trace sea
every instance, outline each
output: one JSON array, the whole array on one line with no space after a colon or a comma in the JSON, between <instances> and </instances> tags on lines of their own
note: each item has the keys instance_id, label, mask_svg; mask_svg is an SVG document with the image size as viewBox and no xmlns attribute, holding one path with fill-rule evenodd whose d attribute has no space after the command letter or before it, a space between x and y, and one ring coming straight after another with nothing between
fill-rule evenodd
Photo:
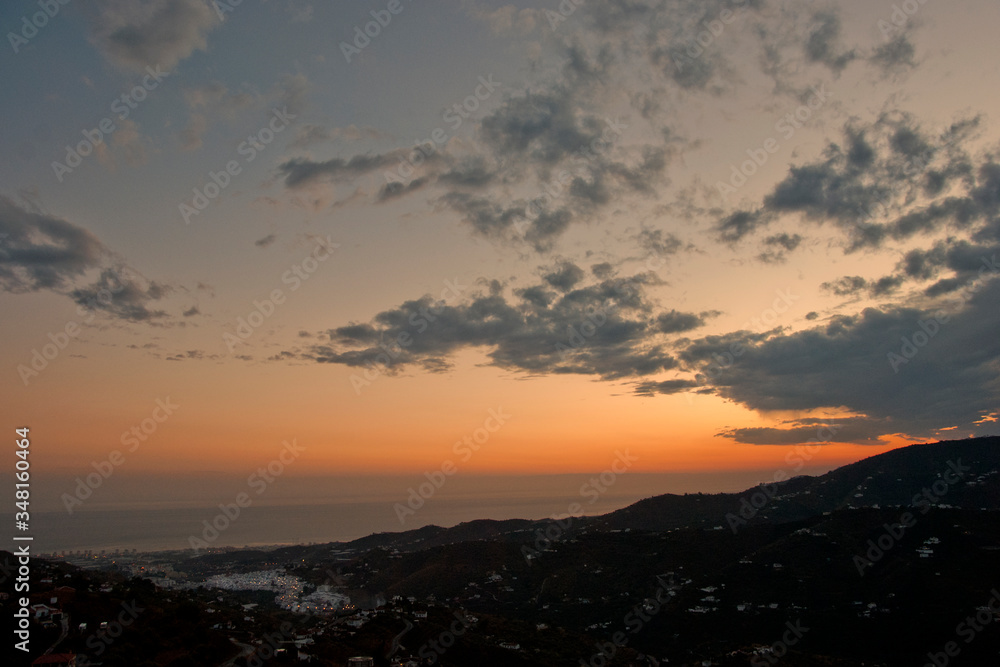
<instances>
[{"instance_id":1,"label":"sea","mask_svg":"<svg viewBox=\"0 0 1000 667\"><path fill-rule=\"evenodd\" d=\"M113 488L94 488L90 496L78 503L66 500L81 494L74 478L45 488L43 500L34 504L26 530L18 530L13 513L0 513L0 525L9 526L8 535L31 536L34 554L59 554L86 551L161 551L213 547L256 547L349 541L376 533L405 531L431 525L447 527L479 519L543 519L570 514L598 515L623 508L643 498L665 493L736 492L773 479L773 471L739 471L727 473L630 473L603 479L596 475L485 476L450 479L440 487L433 487L423 478L331 478L285 479L260 495L239 481L206 479L162 480L122 480ZM235 500L243 490L250 503L241 508Z\"/></svg>"}]
</instances>

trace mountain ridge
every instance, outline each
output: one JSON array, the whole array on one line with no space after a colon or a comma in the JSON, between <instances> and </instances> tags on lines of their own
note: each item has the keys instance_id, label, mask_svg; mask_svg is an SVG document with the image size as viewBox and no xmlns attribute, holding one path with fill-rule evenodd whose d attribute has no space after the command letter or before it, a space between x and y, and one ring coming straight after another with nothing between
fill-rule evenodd
<instances>
[{"instance_id":1,"label":"mountain ridge","mask_svg":"<svg viewBox=\"0 0 1000 667\"><path fill-rule=\"evenodd\" d=\"M583 532L634 531L659 532L685 528L741 530L744 526L767 523L785 524L840 510L867 507L905 506L950 469L947 462L961 460L969 478L950 486L935 505L1000 510L1000 435L971 438L909 445L861 459L818 476L802 475L732 493L661 494L640 500L624 508L600 515L537 519L479 519L445 527L432 524L405 531L376 533L350 541L280 547L269 554L290 556L335 552L354 555L378 548L410 552L462 542L485 541L535 542L538 533L556 524L560 539L570 539ZM225 560L224 554L209 553L193 560ZM767 501L758 508L761 496Z\"/></svg>"}]
</instances>

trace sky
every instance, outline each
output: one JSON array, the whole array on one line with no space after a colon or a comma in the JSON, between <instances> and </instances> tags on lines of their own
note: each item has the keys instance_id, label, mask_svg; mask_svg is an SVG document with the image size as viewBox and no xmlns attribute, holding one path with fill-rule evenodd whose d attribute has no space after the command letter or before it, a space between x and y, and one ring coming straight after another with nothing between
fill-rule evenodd
<instances>
[{"instance_id":1,"label":"sky","mask_svg":"<svg viewBox=\"0 0 1000 667\"><path fill-rule=\"evenodd\" d=\"M907 444L996 433L1000 388L1000 139L998 3L742 0L483 1L105 0L64 4L16 0L0 7L6 43L0 54L0 294L5 428L31 427L34 474L60 481L39 503L58 508L69 481L103 469L134 480L197 479L208 473L241 479L283 456L287 474L381 480L449 476L557 475L606 471L627 450L630 473L821 471ZM135 483L101 500L125 506L135 498Z\"/></svg>"}]
</instances>

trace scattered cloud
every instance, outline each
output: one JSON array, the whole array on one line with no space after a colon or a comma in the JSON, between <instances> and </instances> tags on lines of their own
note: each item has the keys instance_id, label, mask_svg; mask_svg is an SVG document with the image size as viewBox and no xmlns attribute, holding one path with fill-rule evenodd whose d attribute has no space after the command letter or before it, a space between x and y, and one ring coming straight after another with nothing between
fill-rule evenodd
<instances>
[{"instance_id":1,"label":"scattered cloud","mask_svg":"<svg viewBox=\"0 0 1000 667\"><path fill-rule=\"evenodd\" d=\"M0 195L0 232L4 235L0 250L0 287L7 292L25 292L62 289L89 270L99 267L110 253L95 235L85 229L65 220L22 207L7 197Z\"/></svg>"},{"instance_id":2,"label":"scattered cloud","mask_svg":"<svg viewBox=\"0 0 1000 667\"><path fill-rule=\"evenodd\" d=\"M73 223L44 213L33 206L27 208L0 194L0 289L13 294L46 290L67 296L80 306L105 313L115 318L134 322L158 320L168 317L166 311L149 309L149 305L166 297L174 289L166 284L147 280L126 265L91 232ZM99 274L94 282L80 286L81 281L96 270Z\"/></svg>"},{"instance_id":3,"label":"scattered cloud","mask_svg":"<svg viewBox=\"0 0 1000 667\"><path fill-rule=\"evenodd\" d=\"M607 379L649 375L676 367L677 363L662 341L654 340L658 333L646 287L656 281L648 274L637 274L627 279L606 279L582 285L572 264L546 275L558 283L560 292L552 289L550 281L514 291L513 298L505 296L502 286L494 282L456 305L421 297L376 315L371 322L344 325L330 330L328 343L295 350L295 357L352 367L382 367L391 372L410 366L440 371L448 369L451 357L462 349L478 347L486 350L492 366L534 374L546 373L592 375Z\"/></svg>"},{"instance_id":4,"label":"scattered cloud","mask_svg":"<svg viewBox=\"0 0 1000 667\"><path fill-rule=\"evenodd\" d=\"M90 285L72 290L69 295L78 305L93 310L102 311L118 319L134 322L144 322L168 318L167 311L160 309L150 309L150 304L167 296L173 290L170 286L143 279L134 272L121 267L103 269L98 280Z\"/></svg>"},{"instance_id":5,"label":"scattered cloud","mask_svg":"<svg viewBox=\"0 0 1000 667\"><path fill-rule=\"evenodd\" d=\"M170 70L196 50L207 50L207 34L221 23L209 4L201 0L153 0L142 4L124 0L97 0L83 5L90 24L90 39L106 59L119 67L139 71L151 66Z\"/></svg>"},{"instance_id":6,"label":"scattered cloud","mask_svg":"<svg viewBox=\"0 0 1000 667\"><path fill-rule=\"evenodd\" d=\"M255 241L254 244L257 247L262 248L266 248L271 246L277 239L277 234L271 233Z\"/></svg>"}]
</instances>

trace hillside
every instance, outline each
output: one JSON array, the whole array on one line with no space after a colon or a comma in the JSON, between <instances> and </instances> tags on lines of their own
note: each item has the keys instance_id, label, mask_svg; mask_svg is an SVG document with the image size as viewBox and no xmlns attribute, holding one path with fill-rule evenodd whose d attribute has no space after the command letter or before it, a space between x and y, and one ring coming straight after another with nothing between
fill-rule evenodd
<instances>
[{"instance_id":1,"label":"hillside","mask_svg":"<svg viewBox=\"0 0 1000 667\"><path fill-rule=\"evenodd\" d=\"M744 523L725 520L728 514L751 523L766 521L778 523L803 519L827 512L855 507L882 507L914 504L925 488L932 491L921 503L971 508L1000 509L1000 437L987 437L908 446L864 459L817 477L801 476L734 494L661 495L641 501L600 518L595 525L601 529L667 530L687 526L724 525L729 529L734 522L738 529ZM949 461L968 468L960 482L948 485L945 493L938 495L931 489L951 468ZM751 517L744 500L756 511Z\"/></svg>"}]
</instances>

